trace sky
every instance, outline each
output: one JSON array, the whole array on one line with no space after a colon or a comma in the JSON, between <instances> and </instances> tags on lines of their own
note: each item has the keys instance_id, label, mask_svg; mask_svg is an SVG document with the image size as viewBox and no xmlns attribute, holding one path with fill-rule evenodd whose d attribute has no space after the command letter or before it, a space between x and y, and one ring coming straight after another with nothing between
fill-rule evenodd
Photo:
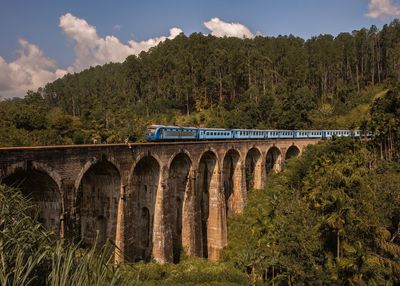
<instances>
[{"instance_id":1,"label":"sky","mask_svg":"<svg viewBox=\"0 0 400 286\"><path fill-rule=\"evenodd\" d=\"M336 35L342 32L349 32L373 25L379 27L400 16L400 0L249 0L245 1L233 0L148 0L144 1L126 0L0 0L0 98L23 97L28 89L34 90L68 73L74 73L90 67L110 62L123 62L127 56L145 51L168 38L172 39L180 33L187 35L197 32L223 37L252 38L257 35L272 36L292 34L306 39L322 34Z\"/></svg>"}]
</instances>

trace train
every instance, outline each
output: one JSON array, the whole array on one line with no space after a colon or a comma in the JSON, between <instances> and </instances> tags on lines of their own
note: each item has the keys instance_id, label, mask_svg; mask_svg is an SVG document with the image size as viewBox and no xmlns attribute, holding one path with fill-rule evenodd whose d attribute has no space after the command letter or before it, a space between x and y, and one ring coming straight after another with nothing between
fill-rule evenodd
<instances>
[{"instance_id":1,"label":"train","mask_svg":"<svg viewBox=\"0 0 400 286\"><path fill-rule=\"evenodd\" d=\"M152 125L147 127L146 134L145 136L147 141L151 142L174 141L198 141L221 140L257 140L280 139L304 139L308 138L317 139L329 139L333 137L352 137L356 138L367 137L371 137L373 133L369 132L364 133L359 130L272 130L250 129L234 129L212 128L185 127L177 126Z\"/></svg>"}]
</instances>

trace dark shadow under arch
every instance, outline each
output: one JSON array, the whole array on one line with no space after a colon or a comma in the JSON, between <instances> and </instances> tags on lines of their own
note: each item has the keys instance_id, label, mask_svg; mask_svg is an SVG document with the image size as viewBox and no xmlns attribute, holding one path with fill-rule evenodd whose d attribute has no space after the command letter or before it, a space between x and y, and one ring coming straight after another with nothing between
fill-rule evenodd
<instances>
[{"instance_id":1,"label":"dark shadow under arch","mask_svg":"<svg viewBox=\"0 0 400 286\"><path fill-rule=\"evenodd\" d=\"M218 179L216 175L217 162L217 158L215 154L210 151L206 151L202 156L200 160L198 169L197 188L197 206L199 217L197 224L197 229L196 233L199 239L199 252L200 256L204 258L208 258L209 254L208 244L209 226L210 228L209 219L210 208L209 210L210 203L210 198L211 188L215 188L218 183L217 181Z\"/></svg>"},{"instance_id":2,"label":"dark shadow under arch","mask_svg":"<svg viewBox=\"0 0 400 286\"><path fill-rule=\"evenodd\" d=\"M274 146L268 150L266 157L266 174L268 174L272 171L279 172L281 167L281 163L282 157L281 152L278 148Z\"/></svg>"},{"instance_id":3,"label":"dark shadow under arch","mask_svg":"<svg viewBox=\"0 0 400 286\"><path fill-rule=\"evenodd\" d=\"M246 189L247 191L255 187L256 173L255 175L257 165L261 166L261 155L260 151L256 148L251 148L247 153L245 161L245 171L246 185ZM261 175L260 173L259 176Z\"/></svg>"},{"instance_id":4,"label":"dark shadow under arch","mask_svg":"<svg viewBox=\"0 0 400 286\"><path fill-rule=\"evenodd\" d=\"M12 174L6 177L2 181L3 184L20 189L23 195L30 199L35 208L32 208L32 216L37 218L40 223L48 230L53 232L57 238L60 236L60 227L61 206L60 191L56 183L47 173L33 169L27 170L17 170Z\"/></svg>"},{"instance_id":5,"label":"dark shadow under arch","mask_svg":"<svg viewBox=\"0 0 400 286\"><path fill-rule=\"evenodd\" d=\"M136 261L143 260L148 261L151 257L153 245L153 232L155 208L157 193L159 186L160 167L157 160L151 156L145 156L138 162L134 168L131 181L132 189L128 196L129 201L127 203L128 208L127 212L127 216L125 220L125 233L126 245L125 256L128 261Z\"/></svg>"},{"instance_id":6,"label":"dark shadow under arch","mask_svg":"<svg viewBox=\"0 0 400 286\"><path fill-rule=\"evenodd\" d=\"M169 202L170 218L169 223L172 229L173 259L174 263L178 263L180 260L180 256L183 247L182 242L182 238L183 228L189 227L184 224L183 211L183 204L187 195L189 180L189 174L191 166L191 160L186 154L180 153L173 159L169 169L168 185L169 197L170 198Z\"/></svg>"},{"instance_id":7,"label":"dark shadow under arch","mask_svg":"<svg viewBox=\"0 0 400 286\"><path fill-rule=\"evenodd\" d=\"M297 146L293 145L289 147L286 152L285 159L286 160L299 156L300 152L300 150Z\"/></svg>"},{"instance_id":8,"label":"dark shadow under arch","mask_svg":"<svg viewBox=\"0 0 400 286\"><path fill-rule=\"evenodd\" d=\"M90 246L94 244L96 239L99 246L103 245L108 240L115 241L118 208L118 204L121 182L120 175L117 168L111 163L107 161L99 161L91 166L84 174L81 179L77 193L77 201L76 220L78 224L78 231L83 246Z\"/></svg>"},{"instance_id":9,"label":"dark shadow under arch","mask_svg":"<svg viewBox=\"0 0 400 286\"><path fill-rule=\"evenodd\" d=\"M231 149L226 154L224 158L223 165L223 182L226 211L227 216L231 214L234 208L234 197L239 198L237 193L241 191L239 186L241 178L240 161L240 155L237 150Z\"/></svg>"}]
</instances>

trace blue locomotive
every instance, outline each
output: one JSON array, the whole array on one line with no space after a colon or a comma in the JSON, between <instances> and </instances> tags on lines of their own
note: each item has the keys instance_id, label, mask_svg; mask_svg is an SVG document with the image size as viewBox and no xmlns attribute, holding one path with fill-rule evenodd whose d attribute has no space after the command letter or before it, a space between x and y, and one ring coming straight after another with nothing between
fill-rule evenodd
<instances>
[{"instance_id":1,"label":"blue locomotive","mask_svg":"<svg viewBox=\"0 0 400 286\"><path fill-rule=\"evenodd\" d=\"M157 125L152 125L147 128L146 137L146 141L182 141L215 140L246 140L281 139L290 139L292 138L299 139L303 138L328 139L334 136L337 137L352 137L359 138L365 135L359 130L269 130L247 129L232 129L210 128L185 127ZM369 132L364 136L369 137L373 134Z\"/></svg>"}]
</instances>

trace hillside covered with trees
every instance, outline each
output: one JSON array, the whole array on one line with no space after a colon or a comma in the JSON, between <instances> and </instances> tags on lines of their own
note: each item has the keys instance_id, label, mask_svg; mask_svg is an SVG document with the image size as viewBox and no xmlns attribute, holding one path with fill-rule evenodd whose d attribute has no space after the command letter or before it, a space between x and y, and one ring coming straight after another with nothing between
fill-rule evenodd
<instances>
[{"instance_id":1,"label":"hillside covered with trees","mask_svg":"<svg viewBox=\"0 0 400 286\"><path fill-rule=\"evenodd\" d=\"M228 245L224 250L222 262L215 263L199 258L184 257L179 264L160 265L154 262L114 265L112 258L112 246L108 244L102 249L95 246L87 250L66 241L58 241L30 216L34 207L16 190L0 185L0 285L7 285L325 285L399 285L400 277L400 91L394 89L375 99L370 109L368 124L376 135L371 141L361 141L348 138L335 138L308 147L300 157L290 159L284 166L283 171L277 174L270 173L267 177L267 187L263 190L250 190L247 206L242 214L230 217L228 224Z\"/></svg>"},{"instance_id":2,"label":"hillside covered with trees","mask_svg":"<svg viewBox=\"0 0 400 286\"><path fill-rule=\"evenodd\" d=\"M95 139L102 142L123 142L128 134L134 134L142 141L146 124L156 123L203 126L250 128L282 128L286 129L317 128L368 128L364 125L368 119L368 106L377 95L396 85L400 77L400 20L396 20L379 30L375 27L337 35L320 35L307 40L292 36L266 37L258 36L253 39L221 38L196 33L187 37L182 34L172 40L167 40L147 52L143 52L138 56L129 56L122 64L112 63L91 68L76 74L69 74L45 86L37 91L30 91L24 99L5 100L0 102L0 146L25 145L89 143Z\"/></svg>"}]
</instances>

